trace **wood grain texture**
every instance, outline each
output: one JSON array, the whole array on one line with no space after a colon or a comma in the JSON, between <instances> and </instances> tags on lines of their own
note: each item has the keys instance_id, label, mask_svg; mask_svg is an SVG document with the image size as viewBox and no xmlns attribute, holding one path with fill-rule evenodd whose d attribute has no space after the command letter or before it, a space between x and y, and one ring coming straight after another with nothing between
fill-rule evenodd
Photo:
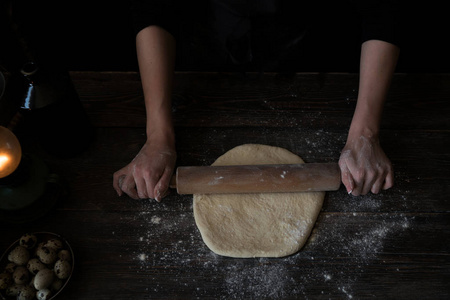
<instances>
[{"instance_id":1,"label":"wood grain texture","mask_svg":"<svg viewBox=\"0 0 450 300\"><path fill-rule=\"evenodd\" d=\"M450 190L450 131L449 117L450 78L449 74L396 74L384 114L381 137L383 148L392 161L395 172L395 187L376 195L350 197L342 186L338 191L327 193L323 207L309 241L300 252L289 257L276 259L234 259L215 255L204 244L193 217L191 196L172 193L160 203L150 200L134 200L124 196L118 197L112 187L112 174L135 156L145 141L145 114L139 77L137 73L103 72L72 72L72 78L88 114L96 127L96 139L87 150L76 157L61 159L47 155L33 139L24 145L26 149L44 157L53 172L62 175L69 191L44 217L30 223L17 225L1 223L0 249L5 249L23 233L33 231L49 231L61 234L70 242L75 252L76 266L74 275L62 297L66 299L365 299L448 299L450 295ZM258 74L176 73L173 105L179 166L197 165L205 167L231 148L246 143L258 143L286 148L311 163L336 163L344 145L356 99L358 78L356 74Z\"/></svg>"},{"instance_id":2,"label":"wood grain texture","mask_svg":"<svg viewBox=\"0 0 450 300\"><path fill-rule=\"evenodd\" d=\"M178 73L175 80L173 96L173 107L176 127L196 127L200 126L213 127L233 126L324 128L339 126L348 127L356 102L358 87L358 74L343 74L313 73L303 74L251 73L247 74L225 73ZM450 93L449 74L396 74L387 100L383 123L383 128L409 129L431 129L449 127L445 116L449 114L448 97ZM145 126L145 113L140 79L136 73L125 73L71 72L72 77L82 99L97 126L108 126L141 127Z\"/></svg>"}]
</instances>

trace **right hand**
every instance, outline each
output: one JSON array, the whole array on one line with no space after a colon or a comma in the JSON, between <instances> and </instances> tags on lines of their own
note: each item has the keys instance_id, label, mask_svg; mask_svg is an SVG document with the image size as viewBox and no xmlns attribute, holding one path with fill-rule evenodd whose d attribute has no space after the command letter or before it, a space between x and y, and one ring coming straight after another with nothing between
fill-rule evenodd
<instances>
[{"instance_id":1,"label":"right hand","mask_svg":"<svg viewBox=\"0 0 450 300\"><path fill-rule=\"evenodd\" d=\"M341 169L342 181L346 188L348 193L355 196L364 195L371 192L377 195L381 189L385 190L392 187L394 179L392 166L390 161L381 147L377 137L369 137L361 136L356 138L349 137L349 138L341 154L339 161L339 165Z\"/></svg>"},{"instance_id":2,"label":"right hand","mask_svg":"<svg viewBox=\"0 0 450 300\"><path fill-rule=\"evenodd\" d=\"M147 140L143 147L133 160L128 165L114 173L113 180L113 186L119 196L125 193L134 199L152 198L159 202L167 193L171 177L175 167L176 159L176 154L175 147L167 143Z\"/></svg>"}]
</instances>

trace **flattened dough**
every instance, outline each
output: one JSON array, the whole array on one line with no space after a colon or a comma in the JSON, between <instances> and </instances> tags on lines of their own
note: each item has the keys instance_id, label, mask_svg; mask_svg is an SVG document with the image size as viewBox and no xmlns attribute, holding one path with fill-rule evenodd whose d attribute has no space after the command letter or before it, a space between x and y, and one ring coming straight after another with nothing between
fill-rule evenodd
<instances>
[{"instance_id":1,"label":"flattened dough","mask_svg":"<svg viewBox=\"0 0 450 300\"><path fill-rule=\"evenodd\" d=\"M322 206L325 192L309 192L307 193L273 193L194 195L193 207L196 224L206 245L217 254L225 256L242 258L255 257L281 257L293 254L302 248L309 236ZM303 163L302 159L286 149L271 146L254 144L246 144L234 148L230 150L216 160L212 165L281 164Z\"/></svg>"}]
</instances>

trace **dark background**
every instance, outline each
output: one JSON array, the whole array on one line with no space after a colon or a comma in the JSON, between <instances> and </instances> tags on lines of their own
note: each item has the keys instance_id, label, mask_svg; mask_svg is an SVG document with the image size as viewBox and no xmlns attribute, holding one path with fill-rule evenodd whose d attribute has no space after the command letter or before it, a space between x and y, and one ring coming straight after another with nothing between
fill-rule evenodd
<instances>
[{"instance_id":1,"label":"dark background","mask_svg":"<svg viewBox=\"0 0 450 300\"><path fill-rule=\"evenodd\" d=\"M95 1L61 1L57 3L36 1L14 1L13 12L15 23L35 57L42 62L64 67L70 71L137 71L134 33L131 20L128 1L115 1L93 4ZM202 28L201 20L195 18L189 34L178 39L177 65L176 69L180 71L219 71L226 70L308 72L358 72L360 45L358 27L352 10L345 6L334 6L327 10L316 11L314 15L307 12L298 15L308 20L308 30L298 46L283 57L266 57L250 65L238 66L223 66L196 57L196 47L208 48L199 39ZM402 25L403 41L397 72L450 72L450 66L448 56L448 22L444 16L444 8L428 2L427 6L409 5L402 8L403 21ZM23 55L23 47L16 39L16 35L7 18L8 1L4 1L1 7L1 35L0 64L8 69L17 69L26 59Z\"/></svg>"}]
</instances>

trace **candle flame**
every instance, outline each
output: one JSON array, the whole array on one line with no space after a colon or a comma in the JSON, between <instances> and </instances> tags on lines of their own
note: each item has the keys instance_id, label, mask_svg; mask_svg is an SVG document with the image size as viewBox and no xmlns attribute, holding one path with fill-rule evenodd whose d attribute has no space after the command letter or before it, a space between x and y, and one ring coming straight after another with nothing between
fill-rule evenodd
<instances>
[{"instance_id":1,"label":"candle flame","mask_svg":"<svg viewBox=\"0 0 450 300\"><path fill-rule=\"evenodd\" d=\"M0 156L0 170L4 168L6 168L6 165L7 167L9 160L10 162L10 157L7 155L3 155L5 154L1 155Z\"/></svg>"},{"instance_id":2,"label":"candle flame","mask_svg":"<svg viewBox=\"0 0 450 300\"><path fill-rule=\"evenodd\" d=\"M10 175L16 170L20 163L22 154L20 144L16 136L8 129L0 125L0 179Z\"/></svg>"}]
</instances>

